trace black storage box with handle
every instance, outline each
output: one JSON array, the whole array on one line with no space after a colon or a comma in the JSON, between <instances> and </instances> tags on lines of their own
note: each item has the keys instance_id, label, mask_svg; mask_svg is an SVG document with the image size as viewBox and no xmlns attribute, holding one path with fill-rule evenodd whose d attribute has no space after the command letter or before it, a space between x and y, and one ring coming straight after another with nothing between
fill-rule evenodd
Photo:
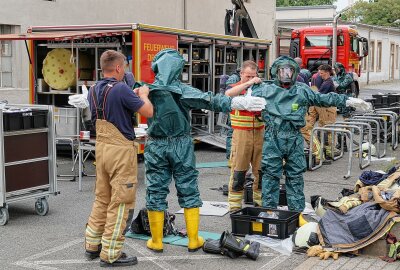
<instances>
[{"instance_id":1,"label":"black storage box with handle","mask_svg":"<svg viewBox=\"0 0 400 270\"><path fill-rule=\"evenodd\" d=\"M12 131L25 130L35 128L44 128L48 127L47 118L48 111L44 110L36 109L26 111L5 111L3 115L3 131Z\"/></svg>"},{"instance_id":2,"label":"black storage box with handle","mask_svg":"<svg viewBox=\"0 0 400 270\"><path fill-rule=\"evenodd\" d=\"M247 207L231 213L232 233L238 236L245 236L246 234L253 235L261 235L279 239L285 239L289 237L289 235L293 234L297 227L300 212L283 210L271 209L259 207Z\"/></svg>"}]
</instances>

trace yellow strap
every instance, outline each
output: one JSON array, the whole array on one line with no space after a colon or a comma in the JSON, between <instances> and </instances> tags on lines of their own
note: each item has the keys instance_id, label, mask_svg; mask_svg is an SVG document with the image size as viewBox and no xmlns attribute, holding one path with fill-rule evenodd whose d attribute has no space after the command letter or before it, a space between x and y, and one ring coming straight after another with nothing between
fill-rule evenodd
<instances>
[{"instance_id":1,"label":"yellow strap","mask_svg":"<svg viewBox=\"0 0 400 270\"><path fill-rule=\"evenodd\" d=\"M116 247L119 247L119 243L118 239L121 233L121 228L123 220L126 205L124 204L126 203L121 203L118 208L117 215L117 219L114 228L110 243L110 245L108 257L110 262L115 260L116 256L117 256L117 252Z\"/></svg>"},{"instance_id":2,"label":"yellow strap","mask_svg":"<svg viewBox=\"0 0 400 270\"><path fill-rule=\"evenodd\" d=\"M261 127L264 125L262 124L251 123L235 122L231 122L231 126L233 127L237 126L235 127L245 127L254 128L252 127L256 128Z\"/></svg>"}]
</instances>

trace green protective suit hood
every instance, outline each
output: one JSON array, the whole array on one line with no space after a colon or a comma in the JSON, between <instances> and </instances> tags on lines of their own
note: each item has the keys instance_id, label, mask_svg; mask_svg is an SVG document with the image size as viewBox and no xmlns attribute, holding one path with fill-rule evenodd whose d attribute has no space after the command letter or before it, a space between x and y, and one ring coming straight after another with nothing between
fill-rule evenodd
<instances>
[{"instance_id":1,"label":"green protective suit hood","mask_svg":"<svg viewBox=\"0 0 400 270\"><path fill-rule=\"evenodd\" d=\"M274 82L277 86L281 86L281 83L279 82L277 74L279 67L288 65L294 68L294 73L292 77L292 81L291 86L295 84L296 82L297 77L300 72L300 68L294 59L291 58L286 56L281 56L275 60L271 68L271 74L274 80Z\"/></svg>"},{"instance_id":2,"label":"green protective suit hood","mask_svg":"<svg viewBox=\"0 0 400 270\"><path fill-rule=\"evenodd\" d=\"M353 77L351 73L347 73L344 66L341 63L337 62L334 66L336 73L335 80L338 84L338 86L336 90L338 93L345 93L349 95L351 95L351 85L353 81Z\"/></svg>"},{"instance_id":3,"label":"green protective suit hood","mask_svg":"<svg viewBox=\"0 0 400 270\"><path fill-rule=\"evenodd\" d=\"M183 58L179 53L179 52L173 49L166 49L157 53L152 62L152 69L156 75L153 85L159 87L164 88L161 86L168 86L168 90L181 94L180 85L180 78L185 62Z\"/></svg>"},{"instance_id":4,"label":"green protective suit hood","mask_svg":"<svg viewBox=\"0 0 400 270\"><path fill-rule=\"evenodd\" d=\"M338 76L342 76L346 73L345 68L340 62L336 62L334 66L335 72L336 70L336 75Z\"/></svg>"},{"instance_id":5,"label":"green protective suit hood","mask_svg":"<svg viewBox=\"0 0 400 270\"><path fill-rule=\"evenodd\" d=\"M165 49L156 54L152 63L152 68L156 75L154 83L149 85L150 91L149 98L154 108L154 113L153 117L148 119L148 128L147 132L149 136L159 138L185 136L190 135L191 125L190 110L197 109L203 109L228 112L231 110L230 105L231 99L224 95L214 95L210 92L203 92L186 84L180 82L180 77L185 61L177 51L172 49Z\"/></svg>"}]
</instances>

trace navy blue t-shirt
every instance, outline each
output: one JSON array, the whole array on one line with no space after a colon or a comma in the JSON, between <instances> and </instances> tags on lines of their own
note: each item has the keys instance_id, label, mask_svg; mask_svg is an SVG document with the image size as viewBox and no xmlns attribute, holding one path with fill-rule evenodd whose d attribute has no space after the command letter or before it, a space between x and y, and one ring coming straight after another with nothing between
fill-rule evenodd
<instances>
[{"instance_id":1,"label":"navy blue t-shirt","mask_svg":"<svg viewBox=\"0 0 400 270\"><path fill-rule=\"evenodd\" d=\"M316 76L312 78L312 85L317 87L319 89L321 86L323 82L323 80L321 76L317 73L317 75Z\"/></svg>"},{"instance_id":2,"label":"navy blue t-shirt","mask_svg":"<svg viewBox=\"0 0 400 270\"><path fill-rule=\"evenodd\" d=\"M327 78L329 79L323 80L323 81L318 90L319 90L319 93L323 94L327 94L335 91L335 88L331 77Z\"/></svg>"},{"instance_id":3,"label":"navy blue t-shirt","mask_svg":"<svg viewBox=\"0 0 400 270\"><path fill-rule=\"evenodd\" d=\"M94 88L95 89L98 102L102 108L106 86L109 83L116 83L109 92L106 101L104 115L105 113L105 120L113 124L128 140L132 140L135 138L132 118L134 113L138 111L144 104L144 103L133 91L128 85L122 82L117 82L117 80L113 78L106 78L97 82ZM93 93L91 88L88 95L89 103L92 117L92 121L96 122L96 108L94 105Z\"/></svg>"}]
</instances>

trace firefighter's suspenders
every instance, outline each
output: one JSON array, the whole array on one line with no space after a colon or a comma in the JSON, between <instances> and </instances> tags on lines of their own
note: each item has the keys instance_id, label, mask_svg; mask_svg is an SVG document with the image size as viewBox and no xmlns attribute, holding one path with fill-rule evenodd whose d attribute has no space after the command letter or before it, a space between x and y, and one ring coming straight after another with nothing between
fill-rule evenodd
<instances>
[{"instance_id":1,"label":"firefighter's suspenders","mask_svg":"<svg viewBox=\"0 0 400 270\"><path fill-rule=\"evenodd\" d=\"M92 97L95 108L96 114L96 119L102 119L106 120L105 113L105 107L108 95L110 91L114 86L118 82L115 82L111 83L107 83L103 91L104 95L103 104L99 104L97 96L95 89L96 84L92 86Z\"/></svg>"}]
</instances>

